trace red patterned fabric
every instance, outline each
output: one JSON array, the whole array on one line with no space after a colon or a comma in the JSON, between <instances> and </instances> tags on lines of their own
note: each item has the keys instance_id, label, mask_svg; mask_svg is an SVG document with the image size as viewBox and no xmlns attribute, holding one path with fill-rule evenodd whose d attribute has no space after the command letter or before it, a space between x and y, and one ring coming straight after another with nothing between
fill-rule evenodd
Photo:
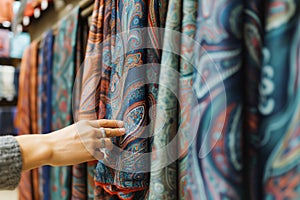
<instances>
[{"instance_id":1,"label":"red patterned fabric","mask_svg":"<svg viewBox=\"0 0 300 200\"><path fill-rule=\"evenodd\" d=\"M30 116L31 130L31 134L38 134L38 124L37 113L38 115L37 106L37 71L38 63L37 65L39 43L35 40L30 46L30 65L31 63L30 70ZM34 193L33 194L34 200L38 200L40 199L39 194L39 174L38 169L33 169L32 171L32 175L33 189Z\"/></svg>"},{"instance_id":2,"label":"red patterned fabric","mask_svg":"<svg viewBox=\"0 0 300 200\"><path fill-rule=\"evenodd\" d=\"M28 47L24 52L20 69L19 86L19 93L18 98L17 111L15 121L15 125L18 130L19 135L28 134L30 133L30 98L29 94L30 88L29 80L30 76L30 47ZM21 178L19 186L19 199L22 200L31 200L32 198L33 189L32 186L31 171L26 171L28 172L23 172Z\"/></svg>"}]
</instances>

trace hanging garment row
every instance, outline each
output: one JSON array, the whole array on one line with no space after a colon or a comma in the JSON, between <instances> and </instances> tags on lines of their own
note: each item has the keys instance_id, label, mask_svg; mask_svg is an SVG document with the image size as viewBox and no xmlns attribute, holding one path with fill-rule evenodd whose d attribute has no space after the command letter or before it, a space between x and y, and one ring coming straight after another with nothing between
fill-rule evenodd
<instances>
[{"instance_id":1,"label":"hanging garment row","mask_svg":"<svg viewBox=\"0 0 300 200\"><path fill-rule=\"evenodd\" d=\"M299 1L215 1L189 0L133 1L96 0L93 16L93 23L90 31L82 82L82 97L79 112L79 119L111 118L124 120L127 133L123 138L113 140L115 145L114 149L106 153L106 159L97 163L95 175L95 199L247 199L260 199L299 198L300 194L298 178L300 174L298 149L300 132L299 125L299 78L300 6ZM166 28L162 33L153 27Z\"/></svg>"},{"instance_id":2,"label":"hanging garment row","mask_svg":"<svg viewBox=\"0 0 300 200\"><path fill-rule=\"evenodd\" d=\"M22 92L22 99L18 105L18 119L23 119L22 123L17 123L21 133L44 133L58 129L77 121L85 119L120 119L125 122L126 136L113 140L114 148L110 151L105 151L105 160L68 167L51 167L40 171L34 170L22 175L20 199L137 199L277 199L281 198L296 199L300 197L299 184L300 170L299 166L300 108L299 78L300 36L300 4L297 0L285 1L226 1L206 2L199 0L173 0L135 1L95 0L84 60L84 43L79 42L86 32L79 37L80 25L87 24L78 22L79 11L75 9L58 27L56 32L47 34L53 41L53 49L45 52L52 57L42 56L36 61L42 51L38 49L38 43L34 42L24 55L20 78L25 84L20 85L20 90L31 93ZM46 72L47 67L43 67L49 78L41 79L41 61L52 65L52 73ZM52 110L43 115L41 108ZM44 84L37 84L38 80L47 80ZM80 71L75 82L75 70ZM42 115L44 125L38 125ZM42 182L44 192L39 189ZM78 70L83 60L82 70Z\"/></svg>"},{"instance_id":3,"label":"hanging garment row","mask_svg":"<svg viewBox=\"0 0 300 200\"><path fill-rule=\"evenodd\" d=\"M81 18L79 14L79 7L75 7L69 15L59 22L54 31L50 30L42 36L41 41L33 41L29 48L26 49L22 61L20 76L18 110L15 124L19 131L19 134L44 134L64 127L73 123L72 108L72 92L75 76L83 60L87 37L88 29L86 19ZM68 198L72 195L76 195L76 191L71 190L73 183L76 190L77 188L76 179L77 175L76 166L74 166L74 170L70 167L53 167L45 166L42 168L29 171L22 174L19 190L19 195L20 199L53 199ZM72 171L74 171L74 178L72 178Z\"/></svg>"}]
</instances>

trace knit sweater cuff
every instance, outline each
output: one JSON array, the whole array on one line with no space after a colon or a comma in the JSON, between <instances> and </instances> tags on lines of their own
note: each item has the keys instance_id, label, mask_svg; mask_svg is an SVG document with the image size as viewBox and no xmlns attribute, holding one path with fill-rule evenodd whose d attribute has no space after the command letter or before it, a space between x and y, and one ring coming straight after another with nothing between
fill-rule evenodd
<instances>
[{"instance_id":1,"label":"knit sweater cuff","mask_svg":"<svg viewBox=\"0 0 300 200\"><path fill-rule=\"evenodd\" d=\"M0 190L4 189L11 190L17 187L20 180L22 168L22 159L20 147L17 141L14 137L10 136L6 136L4 137L0 137Z\"/></svg>"}]
</instances>

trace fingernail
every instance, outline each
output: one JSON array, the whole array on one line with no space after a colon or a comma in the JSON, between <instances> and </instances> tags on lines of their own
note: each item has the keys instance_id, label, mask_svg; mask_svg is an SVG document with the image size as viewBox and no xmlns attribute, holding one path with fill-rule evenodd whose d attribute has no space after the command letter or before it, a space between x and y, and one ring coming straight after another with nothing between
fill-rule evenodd
<instances>
[{"instance_id":1,"label":"fingernail","mask_svg":"<svg viewBox=\"0 0 300 200\"><path fill-rule=\"evenodd\" d=\"M117 121L117 123L119 127L123 127L124 126L124 122L122 121Z\"/></svg>"},{"instance_id":2,"label":"fingernail","mask_svg":"<svg viewBox=\"0 0 300 200\"><path fill-rule=\"evenodd\" d=\"M126 132L125 128L119 128L119 131L123 133L125 133Z\"/></svg>"}]
</instances>

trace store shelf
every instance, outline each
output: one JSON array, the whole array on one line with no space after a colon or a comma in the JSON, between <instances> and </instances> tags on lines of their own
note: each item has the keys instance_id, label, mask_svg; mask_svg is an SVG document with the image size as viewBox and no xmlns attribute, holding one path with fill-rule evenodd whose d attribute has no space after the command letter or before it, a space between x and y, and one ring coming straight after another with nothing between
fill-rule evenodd
<instances>
[{"instance_id":1,"label":"store shelf","mask_svg":"<svg viewBox=\"0 0 300 200\"><path fill-rule=\"evenodd\" d=\"M17 58L7 58L1 57L0 60L0 65L9 65L17 67L20 65L21 61L21 59Z\"/></svg>"},{"instance_id":2,"label":"store shelf","mask_svg":"<svg viewBox=\"0 0 300 200\"><path fill-rule=\"evenodd\" d=\"M12 101L8 101L5 99L0 100L0 107L5 106L16 106L17 104L17 99L16 98Z\"/></svg>"}]
</instances>

